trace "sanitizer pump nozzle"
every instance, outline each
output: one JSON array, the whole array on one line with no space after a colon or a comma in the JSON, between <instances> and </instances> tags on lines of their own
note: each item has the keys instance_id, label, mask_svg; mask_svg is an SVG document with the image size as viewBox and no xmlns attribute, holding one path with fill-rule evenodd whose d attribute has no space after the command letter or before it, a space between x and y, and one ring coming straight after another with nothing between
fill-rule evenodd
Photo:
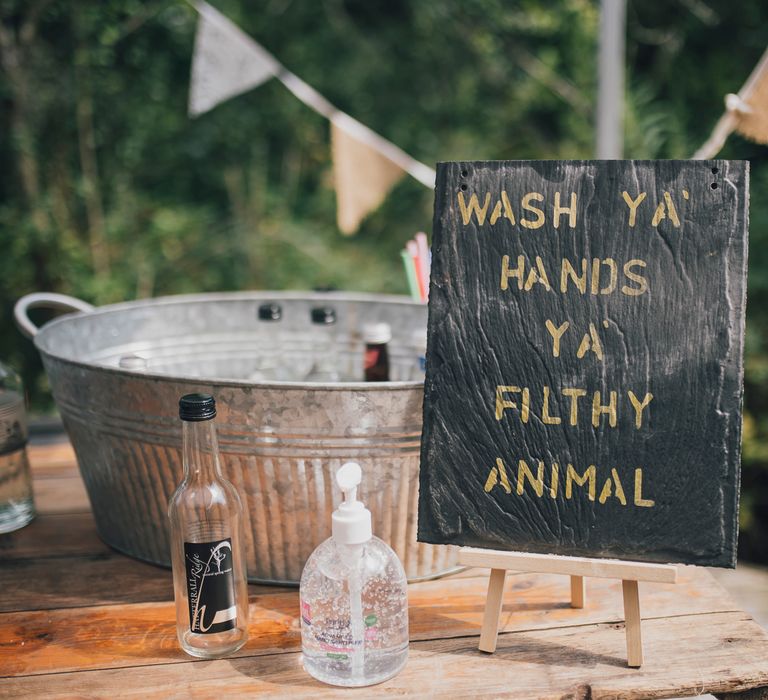
<instances>
[{"instance_id":1,"label":"sanitizer pump nozzle","mask_svg":"<svg viewBox=\"0 0 768 700\"><path fill-rule=\"evenodd\" d=\"M338 471L336 475L336 481L344 496L344 500L332 514L332 536L337 543L351 545L364 543L370 540L372 536L371 514L361 501L357 500L357 490L362 478L362 470L357 462L347 462Z\"/></svg>"}]
</instances>

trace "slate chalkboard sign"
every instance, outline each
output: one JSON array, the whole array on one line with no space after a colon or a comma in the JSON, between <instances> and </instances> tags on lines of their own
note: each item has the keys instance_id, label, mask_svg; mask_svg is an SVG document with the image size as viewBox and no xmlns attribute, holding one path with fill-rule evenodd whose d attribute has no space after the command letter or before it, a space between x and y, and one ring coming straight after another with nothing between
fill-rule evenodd
<instances>
[{"instance_id":1,"label":"slate chalkboard sign","mask_svg":"<svg viewBox=\"0 0 768 700\"><path fill-rule=\"evenodd\" d=\"M748 208L748 163L741 161L523 161L441 163L437 172L418 528L420 541L510 550L720 566L735 566L739 484Z\"/></svg>"}]
</instances>

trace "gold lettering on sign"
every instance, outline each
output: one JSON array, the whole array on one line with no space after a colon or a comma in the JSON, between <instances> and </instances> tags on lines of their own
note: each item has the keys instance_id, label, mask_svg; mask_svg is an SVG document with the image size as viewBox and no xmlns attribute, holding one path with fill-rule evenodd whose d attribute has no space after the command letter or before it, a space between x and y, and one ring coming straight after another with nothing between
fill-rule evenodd
<instances>
[{"instance_id":1,"label":"gold lettering on sign","mask_svg":"<svg viewBox=\"0 0 768 700\"><path fill-rule=\"evenodd\" d=\"M595 465L590 465L584 473L580 476L574 469L572 463L567 465L565 494L569 500L572 496L573 483L575 482L578 486L584 486L585 483L589 482L588 489L588 496L590 501L594 501L596 488L596 469Z\"/></svg>"},{"instance_id":2,"label":"gold lettering on sign","mask_svg":"<svg viewBox=\"0 0 768 700\"><path fill-rule=\"evenodd\" d=\"M559 484L559 467L558 463L553 463L551 466L550 491L550 495L553 499L557 497L558 490Z\"/></svg>"},{"instance_id":3,"label":"gold lettering on sign","mask_svg":"<svg viewBox=\"0 0 768 700\"><path fill-rule=\"evenodd\" d=\"M535 214L535 219L521 219L520 224L524 227L530 229L537 229L544 225L545 221L544 212L531 204L531 200L540 201L544 201L544 196L536 192L530 192L523 196L521 203L521 208L525 211Z\"/></svg>"},{"instance_id":4,"label":"gold lettering on sign","mask_svg":"<svg viewBox=\"0 0 768 700\"><path fill-rule=\"evenodd\" d=\"M600 295L606 295L611 294L616 289L617 283L617 264L612 258L607 258L602 261L602 265L608 267L610 271L610 275L608 285L600 289Z\"/></svg>"},{"instance_id":5,"label":"gold lettering on sign","mask_svg":"<svg viewBox=\"0 0 768 700\"><path fill-rule=\"evenodd\" d=\"M576 227L578 216L578 194L572 191L569 195L556 191L550 208L549 204L537 205L545 202L545 195L539 192L528 192L522 195L518 201L521 213L518 222L515 215L510 197L506 190L501 190L497 195L490 192L467 194L462 190L457 192L457 201L463 223L466 227L474 220L478 226L483 226L487 220L492 227L503 217L513 226L518 224L524 228L532 230L538 229L545 225L549 212L554 229L559 229L563 218L567 215L568 227L572 229ZM525 217L526 213L533 216Z\"/></svg>"},{"instance_id":6,"label":"gold lettering on sign","mask_svg":"<svg viewBox=\"0 0 768 700\"><path fill-rule=\"evenodd\" d=\"M506 191L502 191L501 196L502 201L504 209L504 215L510 222L513 226L515 223L515 219L511 204L508 196Z\"/></svg>"},{"instance_id":7,"label":"gold lettering on sign","mask_svg":"<svg viewBox=\"0 0 768 700\"><path fill-rule=\"evenodd\" d=\"M496 204L489 220L490 224L493 226L502 215L503 210L503 215L513 226L515 223L515 219L509 198L506 191L501 191L501 199Z\"/></svg>"},{"instance_id":8,"label":"gold lettering on sign","mask_svg":"<svg viewBox=\"0 0 768 700\"><path fill-rule=\"evenodd\" d=\"M569 290L569 284L582 294L586 294L588 288L591 295L611 295L619 288L619 264L612 258L595 258L588 260L584 258L577 264L564 257L560 263L558 290L565 295ZM528 292L539 282L548 291L552 290L546 264L540 256L536 256L531 264L522 253L513 261L510 255L502 255L501 266L500 289L509 290L511 278L517 279L517 288ZM633 259L623 263L622 271L628 283L635 283L622 285L620 291L627 296L638 296L648 291L648 281L638 270L648 266L643 260ZM557 268L549 268L557 276Z\"/></svg>"},{"instance_id":9,"label":"gold lettering on sign","mask_svg":"<svg viewBox=\"0 0 768 700\"><path fill-rule=\"evenodd\" d=\"M609 418L609 423L611 427L615 427L617 422L616 402L617 398L617 391L609 391L609 403L605 405L601 404L601 392L596 390L593 396L592 413L592 425L596 428L600 426L600 418L602 414L608 414Z\"/></svg>"},{"instance_id":10,"label":"gold lettering on sign","mask_svg":"<svg viewBox=\"0 0 768 700\"><path fill-rule=\"evenodd\" d=\"M586 291L587 279L587 260L582 257L581 264L581 275L579 276L572 264L568 259L563 259L561 266L561 274L560 291L566 294L569 277L572 282L583 295Z\"/></svg>"},{"instance_id":11,"label":"gold lettering on sign","mask_svg":"<svg viewBox=\"0 0 768 700\"><path fill-rule=\"evenodd\" d=\"M492 467L485 484L484 489L486 493L491 491L495 485L500 484L507 494L511 494L512 490L510 484L504 464L501 458L496 458L496 465Z\"/></svg>"},{"instance_id":12,"label":"gold lettering on sign","mask_svg":"<svg viewBox=\"0 0 768 700\"><path fill-rule=\"evenodd\" d=\"M496 388L496 396L495 413L497 421L501 420L505 409L514 409L518 408L517 404L513 401L507 400L504 395L510 393L522 393L522 399L520 411L521 419L524 423L528 423L530 407L530 391L527 387L521 388L517 386L510 386L498 385Z\"/></svg>"},{"instance_id":13,"label":"gold lettering on sign","mask_svg":"<svg viewBox=\"0 0 768 700\"><path fill-rule=\"evenodd\" d=\"M631 271L633 267L640 267L645 268L647 264L643 261L638 259L633 259L624 264L623 269L625 276L634 282L638 284L638 287L629 287L625 285L621 287L621 292L628 296L638 296L644 293L648 290L648 284L646 279L642 276Z\"/></svg>"},{"instance_id":14,"label":"gold lettering on sign","mask_svg":"<svg viewBox=\"0 0 768 700\"><path fill-rule=\"evenodd\" d=\"M554 323L548 319L544 322L546 327L553 339L553 357L560 357L560 340L562 336L569 327L570 323L566 321L558 327L555 327Z\"/></svg>"},{"instance_id":15,"label":"gold lettering on sign","mask_svg":"<svg viewBox=\"0 0 768 700\"><path fill-rule=\"evenodd\" d=\"M644 499L642 496L642 485L643 479L642 468L636 468L635 471L634 496L634 505L641 507L652 507L655 505L655 501L648 499Z\"/></svg>"},{"instance_id":16,"label":"gold lettering on sign","mask_svg":"<svg viewBox=\"0 0 768 700\"><path fill-rule=\"evenodd\" d=\"M642 415L643 411L649 404L653 397L653 393L647 393L642 401L639 401L632 390L628 391L628 396L636 413L635 421L635 425L638 429L642 427Z\"/></svg>"},{"instance_id":17,"label":"gold lettering on sign","mask_svg":"<svg viewBox=\"0 0 768 700\"><path fill-rule=\"evenodd\" d=\"M600 267L601 261L597 258L592 259L591 274L591 278L590 291L592 295L597 295L599 290L600 276Z\"/></svg>"},{"instance_id":18,"label":"gold lettering on sign","mask_svg":"<svg viewBox=\"0 0 768 700\"><path fill-rule=\"evenodd\" d=\"M483 207L481 207L476 194L470 195L469 205L466 205L463 192L458 191L458 200L464 225L469 225L474 212L480 227L484 223L489 206L491 197L490 193L486 194Z\"/></svg>"},{"instance_id":19,"label":"gold lettering on sign","mask_svg":"<svg viewBox=\"0 0 768 700\"><path fill-rule=\"evenodd\" d=\"M556 425L561 423L561 418L555 415L550 415L549 403L550 395L550 388L544 385L543 392L542 423L550 425Z\"/></svg>"},{"instance_id":20,"label":"gold lettering on sign","mask_svg":"<svg viewBox=\"0 0 768 700\"><path fill-rule=\"evenodd\" d=\"M588 500L604 506L612 497L622 506L627 506L628 502L625 490L620 477L618 468L611 468L607 476L600 476L602 484L598 494L598 470L596 465L589 465L582 474L571 463L567 463L563 493L563 498L569 500L584 494ZM537 460L537 468L535 473L526 459L518 459L515 486L513 487L502 458L496 458L496 463L490 470L484 484L484 492L489 493L499 485L507 495L544 497L546 472L544 460ZM636 468L634 472L635 487L632 505L639 507L654 507L655 501L642 497L642 468ZM560 491L560 474L559 463L553 462L550 469L549 486L546 490L550 498L556 499ZM575 488L580 488L581 492L577 493Z\"/></svg>"},{"instance_id":21,"label":"gold lettering on sign","mask_svg":"<svg viewBox=\"0 0 768 700\"><path fill-rule=\"evenodd\" d=\"M523 255L519 255L517 259L517 267L511 270L509 266L510 256L505 254L502 258L502 266L500 286L501 290L507 290L510 277L518 279L518 288L522 290L523 288L523 277L525 269L525 258Z\"/></svg>"},{"instance_id":22,"label":"gold lettering on sign","mask_svg":"<svg viewBox=\"0 0 768 700\"><path fill-rule=\"evenodd\" d=\"M535 259L536 263L536 268L531 267L529 274L524 286L525 291L530 291L534 283L538 282L544 286L547 291L551 289L545 268L544 268L542 259L537 255Z\"/></svg>"},{"instance_id":23,"label":"gold lettering on sign","mask_svg":"<svg viewBox=\"0 0 768 700\"><path fill-rule=\"evenodd\" d=\"M599 503L604 504L611 495L613 487L615 487L615 497L622 505L626 506L627 503L623 488L617 472L615 468L611 468L611 475L606 479L598 499Z\"/></svg>"},{"instance_id":24,"label":"gold lettering on sign","mask_svg":"<svg viewBox=\"0 0 768 700\"><path fill-rule=\"evenodd\" d=\"M622 196L629 209L629 216L628 223L630 227L634 227L636 223L637 208L647 196L645 192L640 193L634 200L627 191L623 191Z\"/></svg>"},{"instance_id":25,"label":"gold lettering on sign","mask_svg":"<svg viewBox=\"0 0 768 700\"><path fill-rule=\"evenodd\" d=\"M526 462L522 459L518 460L517 487L516 491L518 495L522 495L524 491L524 480L527 479L539 497L543 496L544 482L544 461L538 461L538 467L537 476L535 477Z\"/></svg>"},{"instance_id":26,"label":"gold lettering on sign","mask_svg":"<svg viewBox=\"0 0 768 700\"><path fill-rule=\"evenodd\" d=\"M670 219L675 227L680 227L681 224L677 212L676 208L668 191L664 191L664 198L667 208L668 215Z\"/></svg>"},{"instance_id":27,"label":"gold lettering on sign","mask_svg":"<svg viewBox=\"0 0 768 700\"><path fill-rule=\"evenodd\" d=\"M497 385L495 389L494 408L496 420L500 421L506 416L505 412L512 409L517 410L522 423L529 423L532 406L532 395L536 399L534 407L543 425L562 425L567 420L568 424L575 427L579 422L579 400L587 395L587 389L579 387L565 387L558 390L546 385L534 389L513 385ZM619 394L616 390L600 391L591 392L591 411L586 407L582 420L596 428L606 422L601 420L604 415L608 416L608 427L617 428L619 410L626 412L632 407L632 420L636 429L641 429L646 421L647 409L654 398L653 393L637 394L631 390ZM561 405L561 396L568 400L565 405ZM606 395L608 399L606 404L602 403ZM520 400L513 396L519 394ZM627 400L623 399L626 392Z\"/></svg>"},{"instance_id":28,"label":"gold lettering on sign","mask_svg":"<svg viewBox=\"0 0 768 700\"><path fill-rule=\"evenodd\" d=\"M554 201L554 212L553 216L554 220L554 227L559 229L560 215L566 213L568 214L568 224L570 228L575 228L576 224L577 208L577 197L576 193L571 193L570 200L570 206L568 207L561 206L561 193L559 192L555 192Z\"/></svg>"},{"instance_id":29,"label":"gold lettering on sign","mask_svg":"<svg viewBox=\"0 0 768 700\"><path fill-rule=\"evenodd\" d=\"M570 398L570 426L577 426L578 414L578 399L586 395L586 390L578 388L563 388L562 394Z\"/></svg>"},{"instance_id":30,"label":"gold lettering on sign","mask_svg":"<svg viewBox=\"0 0 768 700\"><path fill-rule=\"evenodd\" d=\"M589 323L589 333L584 335L577 351L577 356L580 360L585 356L586 352L591 351L595 354L598 359L602 361L604 358L601 343L595 327L593 323Z\"/></svg>"}]
</instances>

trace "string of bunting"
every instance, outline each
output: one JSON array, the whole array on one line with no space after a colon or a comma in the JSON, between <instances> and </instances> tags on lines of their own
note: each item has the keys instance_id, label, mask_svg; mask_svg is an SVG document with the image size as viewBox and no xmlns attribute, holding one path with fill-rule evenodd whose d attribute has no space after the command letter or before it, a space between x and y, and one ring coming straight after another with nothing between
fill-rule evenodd
<instances>
[{"instance_id":1,"label":"string of bunting","mask_svg":"<svg viewBox=\"0 0 768 700\"><path fill-rule=\"evenodd\" d=\"M407 173L430 189L435 186L435 171L417 160L355 119L338 109L312 87L288 70L267 50L204 0L186 0L199 14L192 66L189 105L189 115L196 118L224 101L257 87L276 77L293 95L330 122L333 177L337 200L337 224L344 234L353 234L366 216L380 205L394 185ZM726 110L708 139L693 155L693 159L711 159L719 152L730 134L735 131L759 143L768 143L768 50L737 94L730 94L725 97Z\"/></svg>"},{"instance_id":2,"label":"string of bunting","mask_svg":"<svg viewBox=\"0 0 768 700\"><path fill-rule=\"evenodd\" d=\"M188 111L190 116L197 117L224 101L257 87L275 77L299 100L330 121L334 185L337 198L337 220L339 228L345 235L354 233L366 215L378 207L395 184L407 173L427 187L434 188L436 171L412 157L352 117L338 109L313 88L283 66L276 58L225 16L203 0L189 2L198 11L199 17L193 57Z\"/></svg>"}]
</instances>

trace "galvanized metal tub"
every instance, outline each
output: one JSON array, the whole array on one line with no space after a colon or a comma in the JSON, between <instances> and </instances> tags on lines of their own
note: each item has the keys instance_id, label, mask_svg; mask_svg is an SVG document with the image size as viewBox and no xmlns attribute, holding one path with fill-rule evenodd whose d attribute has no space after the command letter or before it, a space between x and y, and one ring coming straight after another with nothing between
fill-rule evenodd
<instances>
[{"instance_id":1,"label":"galvanized metal tub","mask_svg":"<svg viewBox=\"0 0 768 700\"><path fill-rule=\"evenodd\" d=\"M426 308L405 298L370 295L253 292L177 296L93 308L81 301L59 295L39 294L24 297L16 304L16 318L22 330L31 335L42 356L54 396L75 449L100 536L112 547L141 559L169 567L167 501L182 477L177 402L182 393L208 391L216 397L219 411L217 422L224 475L238 487L246 507L246 543L249 580L297 584L306 558L330 533L330 515L341 499L332 479L342 462L355 458L365 469L361 495L373 514L374 533L394 547L410 580L439 576L456 568L456 550L416 542L416 524L423 379L418 379L413 333L426 326ZM247 379L257 357L275 343L275 326L257 321L257 308L266 301L281 305L280 352L299 373L309 368L318 330L309 323L310 308L329 305L337 311L337 344L344 376L362 378L361 324L370 321L387 321L394 331L390 351L392 382L254 382ZM37 330L26 315L32 306L56 306L81 312L61 317ZM119 359L130 353L146 358L147 368L139 372L118 367Z\"/></svg>"}]
</instances>

